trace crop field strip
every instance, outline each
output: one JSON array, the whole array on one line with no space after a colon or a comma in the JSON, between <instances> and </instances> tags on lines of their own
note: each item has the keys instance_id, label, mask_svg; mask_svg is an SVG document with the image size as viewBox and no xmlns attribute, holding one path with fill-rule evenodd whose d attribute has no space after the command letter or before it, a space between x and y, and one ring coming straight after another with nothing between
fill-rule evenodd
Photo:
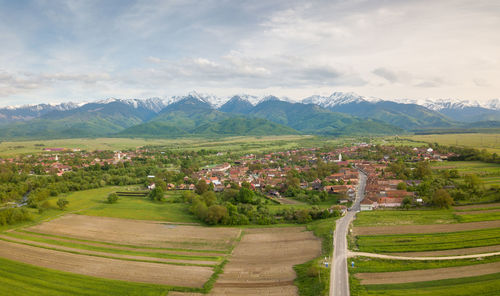
<instances>
[{"instance_id":1,"label":"crop field strip","mask_svg":"<svg viewBox=\"0 0 500 296\"><path fill-rule=\"evenodd\" d=\"M35 266L0 258L0 295L18 295L21 290L24 295L48 296L57 295L74 295L78 296L83 295L89 296L112 295L157 296L164 295L171 287L160 285L138 283L113 280L82 275L53 270Z\"/></svg>"},{"instance_id":2,"label":"crop field strip","mask_svg":"<svg viewBox=\"0 0 500 296\"><path fill-rule=\"evenodd\" d=\"M173 286L200 288L208 281L213 273L213 268L209 267L177 265L114 259L68 253L4 241L0 241L0 257L42 267L80 274L111 279L138 282L158 284Z\"/></svg>"},{"instance_id":3,"label":"crop field strip","mask_svg":"<svg viewBox=\"0 0 500 296\"><path fill-rule=\"evenodd\" d=\"M53 244L39 241L44 241L37 239L38 240L21 239L18 237L0 235L0 240L42 248L58 251L106 258L134 261L153 262L158 263L180 265L205 266L213 267L220 263L222 259L218 257L210 257L206 258L183 256L182 257L170 256L164 254L158 253L155 254L147 253L122 252L100 248L97 251L92 248L81 248L77 245L67 244Z\"/></svg>"},{"instance_id":4,"label":"crop field strip","mask_svg":"<svg viewBox=\"0 0 500 296\"><path fill-rule=\"evenodd\" d=\"M208 292L227 261L226 258L239 240L242 233L241 229L217 228L210 229L205 227L164 224L152 221L143 221L76 215L69 214L65 216L23 229L11 230L0 234L0 257L54 270L110 279L163 285L178 291ZM212 235L216 244L207 244L204 240ZM72 233L85 234L74 238ZM211 249L212 245L218 246L215 250ZM44 233L48 228L50 233ZM196 242L197 238L203 242Z\"/></svg>"},{"instance_id":5,"label":"crop field strip","mask_svg":"<svg viewBox=\"0 0 500 296\"><path fill-rule=\"evenodd\" d=\"M387 253L410 252L432 251L447 250L485 246L500 245L500 228L488 229L469 231L442 233L416 234L392 235L357 236L356 243L360 251L374 253Z\"/></svg>"},{"instance_id":6,"label":"crop field strip","mask_svg":"<svg viewBox=\"0 0 500 296\"><path fill-rule=\"evenodd\" d=\"M500 255L499 255L485 257L464 259L442 260L401 260L391 259L373 258L361 256L353 257L348 260L355 262L354 268L350 267L349 268L350 273L373 273L402 271L434 269L443 268L464 266L479 265L489 263L500 262Z\"/></svg>"},{"instance_id":7,"label":"crop field strip","mask_svg":"<svg viewBox=\"0 0 500 296\"><path fill-rule=\"evenodd\" d=\"M400 284L384 284L366 285L361 287L356 295L370 295L393 296L406 296L410 295L419 296L449 296L447 295L462 296L478 295L485 296L497 296L500 289L500 272L486 275L471 277L465 277L450 279ZM351 283L359 281L351 277Z\"/></svg>"},{"instance_id":8,"label":"crop field strip","mask_svg":"<svg viewBox=\"0 0 500 296\"><path fill-rule=\"evenodd\" d=\"M362 273L358 273L354 276L361 280L361 284L369 285L370 284L391 284L402 283L419 282L457 278L479 276L497 273L500 269L500 262L495 262L493 263L487 263L479 265L460 266L456 267L439 268L435 269L431 272L425 269L421 270L400 271L390 272Z\"/></svg>"},{"instance_id":9,"label":"crop field strip","mask_svg":"<svg viewBox=\"0 0 500 296\"><path fill-rule=\"evenodd\" d=\"M216 250L199 250L193 249L171 248L152 247L146 246L141 246L122 244L112 243L100 241L82 239L64 236L43 233L31 231L24 229L18 229L14 232L29 234L28 235L45 237L50 238L56 240L69 241L76 242L82 244L87 244L99 246L104 246L110 248L120 249L127 250L138 250L148 252L156 253L160 253L164 252L166 253L177 252L186 253L183 255L189 255L190 253L199 254L202 256L222 256L225 254L231 253L227 250L226 251Z\"/></svg>"},{"instance_id":10,"label":"crop field strip","mask_svg":"<svg viewBox=\"0 0 500 296\"><path fill-rule=\"evenodd\" d=\"M462 222L467 222L488 221L496 221L500 220L500 211L493 210L495 211L491 212L474 213L462 214L458 214L458 219Z\"/></svg>"},{"instance_id":11,"label":"crop field strip","mask_svg":"<svg viewBox=\"0 0 500 296\"><path fill-rule=\"evenodd\" d=\"M353 231L354 235L379 235L402 234L437 233L452 232L496 228L500 228L500 220L496 220L492 221L485 221L466 223L442 224L420 225L409 225L387 226L367 226L353 227Z\"/></svg>"},{"instance_id":12,"label":"crop field strip","mask_svg":"<svg viewBox=\"0 0 500 296\"><path fill-rule=\"evenodd\" d=\"M130 220L117 218L99 217L69 214L59 218L37 225L27 228L28 231L71 238L135 246L180 249L207 250L228 251L234 244L242 229L234 228L209 228L197 226L163 224L149 221Z\"/></svg>"}]
</instances>

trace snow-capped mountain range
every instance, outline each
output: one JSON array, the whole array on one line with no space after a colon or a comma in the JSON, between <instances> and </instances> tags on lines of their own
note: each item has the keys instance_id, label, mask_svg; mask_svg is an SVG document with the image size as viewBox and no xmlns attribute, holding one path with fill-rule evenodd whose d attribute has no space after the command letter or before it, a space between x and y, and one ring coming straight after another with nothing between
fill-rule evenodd
<instances>
[{"instance_id":1,"label":"snow-capped mountain range","mask_svg":"<svg viewBox=\"0 0 500 296\"><path fill-rule=\"evenodd\" d=\"M177 102L187 97L192 97L209 104L214 108L218 109L232 98L236 97L249 102L254 106L263 101L270 100L280 100L294 103L315 104L328 109L345 105L352 104L371 103L375 104L381 102L391 101L403 104L416 104L427 108L434 111L449 110L461 110L473 108L480 108L497 111L500 111L500 99L495 99L485 102L481 102L473 100L435 99L417 100L408 99L384 100L379 98L362 96L351 92L335 92L328 96L313 95L297 101L284 97L278 97L270 95L266 96L257 96L245 94L241 94L223 97L212 95L201 94L193 91L184 96L156 97L144 99L129 99L109 98L101 100L76 103L71 102L58 104L46 104L15 106L11 106L0 108L0 119L16 121L24 118L29 119L40 116L51 111L62 111L74 109L90 103L95 104L109 104L114 102L118 102L132 106L136 109L143 108L157 113L170 104Z\"/></svg>"}]
</instances>

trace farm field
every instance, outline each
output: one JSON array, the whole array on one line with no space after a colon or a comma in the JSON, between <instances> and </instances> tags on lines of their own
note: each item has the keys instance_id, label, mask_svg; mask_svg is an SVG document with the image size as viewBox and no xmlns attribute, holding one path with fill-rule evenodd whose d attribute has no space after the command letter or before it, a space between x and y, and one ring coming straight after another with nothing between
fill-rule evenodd
<instances>
[{"instance_id":1,"label":"farm field","mask_svg":"<svg viewBox=\"0 0 500 296\"><path fill-rule=\"evenodd\" d=\"M61 236L87 240L94 240L111 243L148 247L167 248L195 249L202 250L226 250L230 248L240 234L241 230L237 228L209 228L197 226L177 225L164 224L160 222L152 221L137 221L124 219L101 217L95 217L69 214L60 218L27 228L28 231L45 234Z\"/></svg>"},{"instance_id":2,"label":"farm field","mask_svg":"<svg viewBox=\"0 0 500 296\"><path fill-rule=\"evenodd\" d=\"M486 221L466 223L444 224L420 225L409 225L387 226L369 226L353 227L353 235L380 235L403 234L432 233L438 233L462 231L483 229L488 228L500 228L500 223L499 219L494 221Z\"/></svg>"},{"instance_id":3,"label":"farm field","mask_svg":"<svg viewBox=\"0 0 500 296\"><path fill-rule=\"evenodd\" d=\"M165 224L157 221L144 221L69 214L40 224L0 234L0 257L15 261L21 268L23 263L50 269L49 273L65 272L92 277L157 285L157 290L163 292L170 290L200 292L208 291L215 278L222 268L228 255L241 236L241 228L210 228L198 226Z\"/></svg>"},{"instance_id":4,"label":"farm field","mask_svg":"<svg viewBox=\"0 0 500 296\"><path fill-rule=\"evenodd\" d=\"M94 280L103 282L110 281L109 293L116 293L113 287L117 286L116 291L121 291L121 285L132 287L130 295L134 295L136 286L150 285L143 295L164 295L166 291L177 291L178 295L193 295L207 292L213 287L211 295L298 295L298 290L294 283L295 276L293 266L317 258L321 253L321 240L303 227L265 228L254 228L248 229L220 227L209 228L200 226L167 224L156 221L146 221L69 214L40 224L0 233L0 261L8 262L13 268L34 270L43 275L53 275L64 280L84 278L89 282ZM54 293L54 284L49 281L41 287L27 284L28 292L31 288L37 296ZM64 289L71 289L77 296L79 287L70 284ZM20 285L17 278L12 278L13 285ZM97 284L96 295L101 291Z\"/></svg>"},{"instance_id":5,"label":"farm field","mask_svg":"<svg viewBox=\"0 0 500 296\"><path fill-rule=\"evenodd\" d=\"M287 149L301 145L312 145L320 141L315 137L310 136L288 135L287 136L237 137L229 137L221 139L199 138L165 139L116 138L97 138L75 139L44 140L28 141L8 141L0 142L0 157L13 156L13 155L39 153L45 148L58 148L77 149L93 151L94 150L121 150L134 149L145 146L161 146L171 150L190 150L213 149L224 148L225 151L242 151L255 152L265 149ZM349 139L338 140L330 139L325 142L332 143L337 143L343 141L349 141Z\"/></svg>"},{"instance_id":6,"label":"farm field","mask_svg":"<svg viewBox=\"0 0 500 296\"><path fill-rule=\"evenodd\" d=\"M368 285L360 286L358 280L351 278L351 295L356 296L372 295L399 296L415 295L420 296L439 296L456 295L460 296L481 295L492 296L497 295L500 288L500 273L495 273L482 276L470 277L464 277L451 279L401 284L386 284Z\"/></svg>"},{"instance_id":7,"label":"farm field","mask_svg":"<svg viewBox=\"0 0 500 296\"><path fill-rule=\"evenodd\" d=\"M384 272L361 273L357 273L356 277L361 280L361 284L369 285L372 284L396 284L403 283L420 282L438 280L467 277L480 276L495 273L500 269L500 262L495 262L491 263L487 263L479 265L473 265L453 267L439 268L435 269L430 272L427 270L414 270L406 271Z\"/></svg>"},{"instance_id":8,"label":"farm field","mask_svg":"<svg viewBox=\"0 0 500 296\"><path fill-rule=\"evenodd\" d=\"M441 257L500 252L500 218L498 214L498 203L461 206L446 210L383 210L359 213L354 223L353 234L350 238L350 248L371 253L384 254L406 257ZM349 259L355 263L355 268L349 267L351 291L351 295L493 295L500 290L500 281L497 273L500 268L500 255L473 259L433 260L403 260L357 257Z\"/></svg>"},{"instance_id":9,"label":"farm field","mask_svg":"<svg viewBox=\"0 0 500 296\"><path fill-rule=\"evenodd\" d=\"M413 210L409 211L397 210L377 210L375 211L368 211L359 213L353 223L354 226L380 226L403 225L412 225L435 224L444 224L457 223L458 221L454 214L453 210Z\"/></svg>"},{"instance_id":10,"label":"farm field","mask_svg":"<svg viewBox=\"0 0 500 296\"><path fill-rule=\"evenodd\" d=\"M417 135L406 137L405 138L415 141L419 142L436 143L443 145L452 146L456 146L480 149L485 149L490 152L495 153L493 152L500 153L500 135L497 133L468 133L464 134L445 134L423 135Z\"/></svg>"},{"instance_id":11,"label":"farm field","mask_svg":"<svg viewBox=\"0 0 500 296\"><path fill-rule=\"evenodd\" d=\"M437 251L442 250L457 249L496 245L500 244L500 228L494 228L490 229L485 229L470 231L453 232L443 233L410 234L392 235L358 236L355 244L359 250L363 252L378 253L416 252L427 251Z\"/></svg>"},{"instance_id":12,"label":"farm field","mask_svg":"<svg viewBox=\"0 0 500 296\"><path fill-rule=\"evenodd\" d=\"M321 254L321 241L310 232L305 231L304 227L289 227L287 228L269 228L247 229L241 241L236 247L223 272L215 283L210 295L298 295L298 290L294 285L295 273L292 266L314 259ZM192 295L183 293L172 293L171 295Z\"/></svg>"},{"instance_id":13,"label":"farm field","mask_svg":"<svg viewBox=\"0 0 500 296\"><path fill-rule=\"evenodd\" d=\"M43 296L60 295L87 295L91 296L110 295L159 296L164 295L171 289L166 286L113 280L93 277L59 271L36 266L0 258L0 295L18 295L20 290L25 295L39 295Z\"/></svg>"}]
</instances>

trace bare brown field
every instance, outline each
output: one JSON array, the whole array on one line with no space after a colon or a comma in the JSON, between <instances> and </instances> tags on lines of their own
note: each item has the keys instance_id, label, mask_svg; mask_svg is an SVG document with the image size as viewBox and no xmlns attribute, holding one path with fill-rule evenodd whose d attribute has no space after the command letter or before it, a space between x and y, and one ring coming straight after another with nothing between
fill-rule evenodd
<instances>
[{"instance_id":1,"label":"bare brown field","mask_svg":"<svg viewBox=\"0 0 500 296\"><path fill-rule=\"evenodd\" d=\"M430 257L449 256L470 255L475 254L479 254L496 252L500 251L500 245L493 245L491 246L478 247L468 248L456 249L436 251L411 252L395 253L388 253L388 255L400 256L407 257Z\"/></svg>"},{"instance_id":2,"label":"bare brown field","mask_svg":"<svg viewBox=\"0 0 500 296\"><path fill-rule=\"evenodd\" d=\"M192 226L164 224L152 221L141 221L116 218L90 216L70 214L51 221L27 228L27 230L39 233L63 236L71 238L82 239L112 243L148 247L173 248L177 248L205 250L227 250L232 246L242 230L235 228L210 228L198 226Z\"/></svg>"},{"instance_id":3,"label":"bare brown field","mask_svg":"<svg viewBox=\"0 0 500 296\"><path fill-rule=\"evenodd\" d=\"M201 288L205 282L209 279L213 272L212 268L195 266L181 266L177 265L130 261L89 256L56 251L3 241L0 241L0 256L12 260L43 267L74 273L103 278L128 281L178 286Z\"/></svg>"},{"instance_id":4,"label":"bare brown field","mask_svg":"<svg viewBox=\"0 0 500 296\"><path fill-rule=\"evenodd\" d=\"M24 244L28 244L39 247L55 249L59 251L71 252L73 253L77 252L81 254L97 256L104 256L113 257L119 259L127 259L148 262L180 263L185 264L189 264L214 265L218 263L215 261L187 260L178 259L162 258L158 258L145 256L131 255L127 255L104 252L88 250L84 250L70 247L53 245L51 244L27 240L6 236L0 234L0 238L9 240L13 242Z\"/></svg>"},{"instance_id":5,"label":"bare brown field","mask_svg":"<svg viewBox=\"0 0 500 296\"><path fill-rule=\"evenodd\" d=\"M478 204L474 205L460 206L454 206L453 208L456 210L463 210L470 209L481 208L498 207L500 206L500 203L490 203L488 204Z\"/></svg>"},{"instance_id":6,"label":"bare brown field","mask_svg":"<svg viewBox=\"0 0 500 296\"><path fill-rule=\"evenodd\" d=\"M353 227L353 235L376 235L399 234L435 233L448 232L453 232L491 228L495 228L500 227L500 219L495 221L486 221L465 223L447 224L419 225L408 225L386 226L369 226Z\"/></svg>"},{"instance_id":7,"label":"bare brown field","mask_svg":"<svg viewBox=\"0 0 500 296\"><path fill-rule=\"evenodd\" d=\"M359 273L355 275L359 280L360 278L362 285L377 284L392 284L416 282L430 281L454 278L470 277L496 273L500 270L500 262L496 262L494 263L489 263L477 265L456 267L432 269L432 271L428 270L418 270L395 272L365 273Z\"/></svg>"},{"instance_id":8,"label":"bare brown field","mask_svg":"<svg viewBox=\"0 0 500 296\"><path fill-rule=\"evenodd\" d=\"M224 288L220 287L216 288L216 294L213 292L208 295L227 296L245 296L249 295L270 296L280 296L287 295L285 296L297 295L297 291L296 287L292 285L288 285L288 286L257 288L253 287L252 289L246 288L236 288L238 287ZM176 292L169 292L168 296L202 296L207 294L196 293Z\"/></svg>"},{"instance_id":9,"label":"bare brown field","mask_svg":"<svg viewBox=\"0 0 500 296\"><path fill-rule=\"evenodd\" d=\"M296 227L292 228L277 228L247 229L241 241L234 250L232 256L216 283L210 295L297 295L298 291L293 282L296 276L293 266L310 260L320 255L321 251L321 241L310 232L305 231L304 227Z\"/></svg>"},{"instance_id":10,"label":"bare brown field","mask_svg":"<svg viewBox=\"0 0 500 296\"><path fill-rule=\"evenodd\" d=\"M483 210L469 211L455 212L456 215L460 215L475 214L488 213L499 212L500 210L500 209L492 209L490 210Z\"/></svg>"}]
</instances>

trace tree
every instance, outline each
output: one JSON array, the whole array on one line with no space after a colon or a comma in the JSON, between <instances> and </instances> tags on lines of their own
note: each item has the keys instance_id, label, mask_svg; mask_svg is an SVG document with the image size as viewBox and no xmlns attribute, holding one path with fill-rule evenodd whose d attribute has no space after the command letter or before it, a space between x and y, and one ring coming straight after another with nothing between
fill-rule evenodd
<instances>
[{"instance_id":1,"label":"tree","mask_svg":"<svg viewBox=\"0 0 500 296\"><path fill-rule=\"evenodd\" d=\"M404 197L404 198L402 202L402 206L401 204L402 208L403 208L407 210L409 209L412 203L412 198L408 196Z\"/></svg>"},{"instance_id":2,"label":"tree","mask_svg":"<svg viewBox=\"0 0 500 296\"><path fill-rule=\"evenodd\" d=\"M431 169L428 161L423 161L418 163L417 164L415 169L413 172L415 178L418 179L423 179L427 176L429 176L432 174L432 170Z\"/></svg>"},{"instance_id":3,"label":"tree","mask_svg":"<svg viewBox=\"0 0 500 296\"><path fill-rule=\"evenodd\" d=\"M150 191L149 196L150 199L154 201L162 201L164 196L164 192L162 188L160 187L155 187L154 189Z\"/></svg>"},{"instance_id":4,"label":"tree","mask_svg":"<svg viewBox=\"0 0 500 296\"><path fill-rule=\"evenodd\" d=\"M62 210L64 210L69 203L69 201L64 198L59 198L57 202L58 207Z\"/></svg>"},{"instance_id":5,"label":"tree","mask_svg":"<svg viewBox=\"0 0 500 296\"><path fill-rule=\"evenodd\" d=\"M214 224L213 225L217 224L228 217L228 212L226 207L219 205L212 205L208 208L208 212L205 221L210 224Z\"/></svg>"},{"instance_id":6,"label":"tree","mask_svg":"<svg viewBox=\"0 0 500 296\"><path fill-rule=\"evenodd\" d=\"M243 187L241 188L240 188L238 196L238 202L243 203L252 203L254 195L254 192L247 188Z\"/></svg>"},{"instance_id":7,"label":"tree","mask_svg":"<svg viewBox=\"0 0 500 296\"><path fill-rule=\"evenodd\" d=\"M435 191L435 192L432 199L432 204L440 208L449 208L453 203L453 199L448 192L444 189L439 189Z\"/></svg>"},{"instance_id":8,"label":"tree","mask_svg":"<svg viewBox=\"0 0 500 296\"><path fill-rule=\"evenodd\" d=\"M200 179L195 186L195 192L200 195L201 195L207 191L208 190L208 186L205 180L204 179Z\"/></svg>"},{"instance_id":9,"label":"tree","mask_svg":"<svg viewBox=\"0 0 500 296\"><path fill-rule=\"evenodd\" d=\"M118 194L114 193L112 193L108 195L107 199L108 203L112 204L117 202L119 197Z\"/></svg>"},{"instance_id":10,"label":"tree","mask_svg":"<svg viewBox=\"0 0 500 296\"><path fill-rule=\"evenodd\" d=\"M400 182L399 184L398 182L397 189L400 190L407 190L407 184L404 182Z\"/></svg>"}]
</instances>

